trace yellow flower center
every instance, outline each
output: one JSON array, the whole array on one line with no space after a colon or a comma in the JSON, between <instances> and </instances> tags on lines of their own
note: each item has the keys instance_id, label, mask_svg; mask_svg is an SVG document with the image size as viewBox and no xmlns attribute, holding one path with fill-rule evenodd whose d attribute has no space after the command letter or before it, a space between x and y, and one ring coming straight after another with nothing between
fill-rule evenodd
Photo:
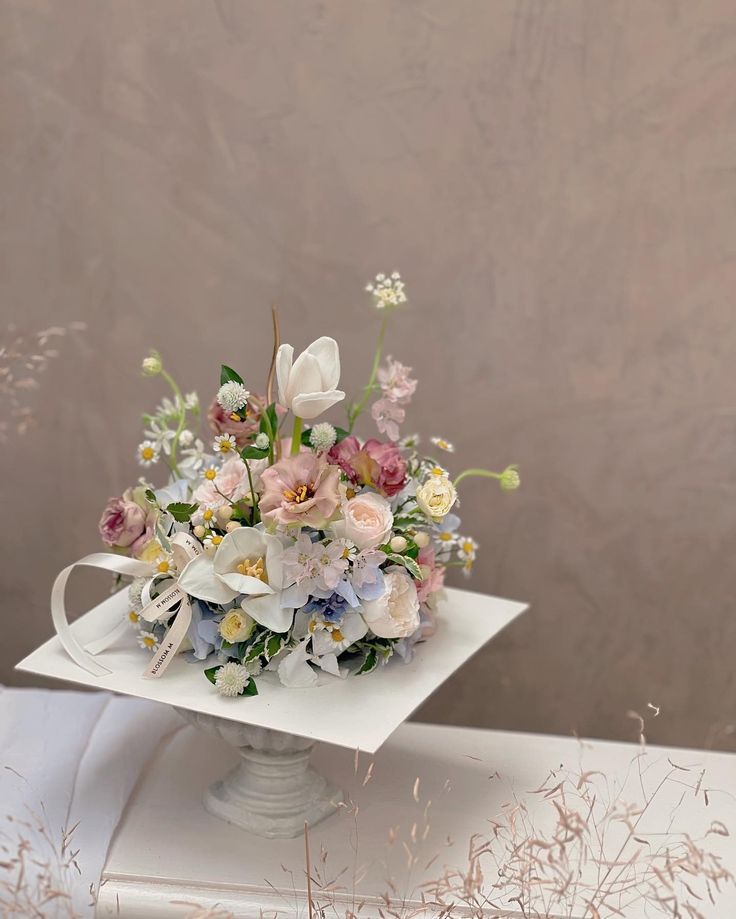
<instances>
[{"instance_id":1,"label":"yellow flower center","mask_svg":"<svg viewBox=\"0 0 736 919\"><path fill-rule=\"evenodd\" d=\"M444 532L439 535L439 539L442 541L452 541L453 537L451 533L448 533Z\"/></svg>"},{"instance_id":2,"label":"yellow flower center","mask_svg":"<svg viewBox=\"0 0 736 919\"><path fill-rule=\"evenodd\" d=\"M135 623L139 622L140 618L139 614L132 610L128 613L128 617L130 621L130 622Z\"/></svg>"},{"instance_id":3,"label":"yellow flower center","mask_svg":"<svg viewBox=\"0 0 736 919\"><path fill-rule=\"evenodd\" d=\"M356 493L354 489L349 487L346 490L346 496L349 500L355 497Z\"/></svg>"},{"instance_id":4,"label":"yellow flower center","mask_svg":"<svg viewBox=\"0 0 736 919\"><path fill-rule=\"evenodd\" d=\"M284 498L290 502L298 504L302 503L314 496L314 488L313 484L302 484L293 489L286 489L283 493Z\"/></svg>"},{"instance_id":5,"label":"yellow flower center","mask_svg":"<svg viewBox=\"0 0 736 919\"><path fill-rule=\"evenodd\" d=\"M226 453L231 451L233 449L232 444L229 440L225 439L222 439L219 444L221 453Z\"/></svg>"},{"instance_id":6,"label":"yellow flower center","mask_svg":"<svg viewBox=\"0 0 736 919\"><path fill-rule=\"evenodd\" d=\"M147 636L143 638L144 645L148 648L153 648L156 643L155 637Z\"/></svg>"},{"instance_id":7,"label":"yellow flower center","mask_svg":"<svg viewBox=\"0 0 736 919\"><path fill-rule=\"evenodd\" d=\"M141 448L141 458L147 461L153 459L155 452L153 448L149 446Z\"/></svg>"},{"instance_id":8,"label":"yellow flower center","mask_svg":"<svg viewBox=\"0 0 736 919\"><path fill-rule=\"evenodd\" d=\"M213 468L208 468L204 473L204 478L212 482L216 477L217 471Z\"/></svg>"},{"instance_id":9,"label":"yellow flower center","mask_svg":"<svg viewBox=\"0 0 736 919\"><path fill-rule=\"evenodd\" d=\"M167 573L171 570L171 566L168 560L163 560L158 563L157 568L158 572L163 573Z\"/></svg>"},{"instance_id":10,"label":"yellow flower center","mask_svg":"<svg viewBox=\"0 0 736 919\"><path fill-rule=\"evenodd\" d=\"M336 628L332 630L331 635L333 641L338 642L342 641L344 638L343 633L338 629Z\"/></svg>"},{"instance_id":11,"label":"yellow flower center","mask_svg":"<svg viewBox=\"0 0 736 919\"><path fill-rule=\"evenodd\" d=\"M202 514L204 521L208 522L212 520L214 516L214 511L208 508Z\"/></svg>"},{"instance_id":12,"label":"yellow flower center","mask_svg":"<svg viewBox=\"0 0 736 919\"><path fill-rule=\"evenodd\" d=\"M222 541L223 537L219 535L215 534L211 536L211 544L215 546L219 546L219 545Z\"/></svg>"},{"instance_id":13,"label":"yellow flower center","mask_svg":"<svg viewBox=\"0 0 736 919\"><path fill-rule=\"evenodd\" d=\"M435 476L443 476L445 475L445 471L442 467L436 466L431 469L431 474Z\"/></svg>"},{"instance_id":14,"label":"yellow flower center","mask_svg":"<svg viewBox=\"0 0 736 919\"><path fill-rule=\"evenodd\" d=\"M265 563L263 557L260 557L253 562L248 558L237 564L236 569L241 575L253 577L267 584L267 575L265 569Z\"/></svg>"},{"instance_id":15,"label":"yellow flower center","mask_svg":"<svg viewBox=\"0 0 736 919\"><path fill-rule=\"evenodd\" d=\"M465 541L463 545L463 550L467 553L471 553L473 550L473 545L474 544L469 541Z\"/></svg>"}]
</instances>

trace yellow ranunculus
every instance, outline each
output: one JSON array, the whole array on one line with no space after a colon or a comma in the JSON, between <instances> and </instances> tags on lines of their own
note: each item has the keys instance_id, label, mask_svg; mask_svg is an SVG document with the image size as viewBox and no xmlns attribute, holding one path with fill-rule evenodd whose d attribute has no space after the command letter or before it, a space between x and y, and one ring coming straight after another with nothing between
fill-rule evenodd
<instances>
[{"instance_id":1,"label":"yellow ranunculus","mask_svg":"<svg viewBox=\"0 0 736 919\"><path fill-rule=\"evenodd\" d=\"M255 627L255 620L245 613L240 610L230 610L221 621L219 625L219 631L221 636L228 642L232 644L245 640L251 635Z\"/></svg>"},{"instance_id":2,"label":"yellow ranunculus","mask_svg":"<svg viewBox=\"0 0 736 919\"><path fill-rule=\"evenodd\" d=\"M444 475L440 476L431 475L426 482L417 487L416 498L419 508L429 517L434 519L446 517L455 502L457 497L456 489L448 477Z\"/></svg>"}]
</instances>

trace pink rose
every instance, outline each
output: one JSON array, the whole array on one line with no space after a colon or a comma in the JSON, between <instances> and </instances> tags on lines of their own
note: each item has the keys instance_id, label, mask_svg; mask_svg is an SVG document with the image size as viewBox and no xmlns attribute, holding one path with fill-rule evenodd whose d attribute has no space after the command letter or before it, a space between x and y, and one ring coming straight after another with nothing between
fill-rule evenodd
<instances>
[{"instance_id":1,"label":"pink rose","mask_svg":"<svg viewBox=\"0 0 736 919\"><path fill-rule=\"evenodd\" d=\"M332 448L328 454L329 461L339 466L353 484L373 485L390 498L403 489L406 479L406 464L395 444L383 443L374 439L368 440L361 449L358 439L351 435Z\"/></svg>"},{"instance_id":2,"label":"pink rose","mask_svg":"<svg viewBox=\"0 0 736 919\"><path fill-rule=\"evenodd\" d=\"M317 528L323 527L333 516L339 503L338 486L341 472L337 466L328 464L324 457L310 452L305 452L281 460L263 471L261 477L263 492L259 505L263 520L288 525L307 525Z\"/></svg>"},{"instance_id":3,"label":"pink rose","mask_svg":"<svg viewBox=\"0 0 736 919\"><path fill-rule=\"evenodd\" d=\"M110 498L100 520L99 526L100 534L105 545L112 546L118 549L130 549L132 553L142 546L141 539L147 536L148 532L146 511L138 504L130 500L124 495L119 498ZM150 538L150 533L145 541Z\"/></svg>"},{"instance_id":4,"label":"pink rose","mask_svg":"<svg viewBox=\"0 0 736 919\"><path fill-rule=\"evenodd\" d=\"M420 603L424 603L430 595L441 589L444 585L445 571L445 567L436 564L434 547L428 546L420 550L417 560L424 576L423 580L417 583L417 593Z\"/></svg>"},{"instance_id":5,"label":"pink rose","mask_svg":"<svg viewBox=\"0 0 736 919\"><path fill-rule=\"evenodd\" d=\"M391 497L399 493L405 485L406 479L406 463L395 444L381 442L372 438L364 444L363 449L375 462L378 467L378 473L373 480L373 484L386 496Z\"/></svg>"},{"instance_id":6,"label":"pink rose","mask_svg":"<svg viewBox=\"0 0 736 919\"><path fill-rule=\"evenodd\" d=\"M344 520L337 523L334 527L335 535L347 537L361 550L372 548L387 542L390 537L394 518L387 500L380 495L372 492L364 492L347 501L343 507Z\"/></svg>"}]
</instances>

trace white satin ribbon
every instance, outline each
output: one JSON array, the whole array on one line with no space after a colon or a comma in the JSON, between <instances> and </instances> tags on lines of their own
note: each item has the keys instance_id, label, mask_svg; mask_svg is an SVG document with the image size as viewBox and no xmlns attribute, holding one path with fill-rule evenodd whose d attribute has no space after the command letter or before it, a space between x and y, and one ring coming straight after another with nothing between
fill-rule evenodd
<instances>
[{"instance_id":1,"label":"white satin ribbon","mask_svg":"<svg viewBox=\"0 0 736 919\"><path fill-rule=\"evenodd\" d=\"M73 633L67 617L65 602L66 584L75 567L91 567L133 577L151 578L144 589L144 596L150 599L152 567L149 563L109 553L93 553L62 570L55 580L51 595L52 620L62 645L71 658L83 669L94 676L104 676L112 671L91 657L107 648L127 630L126 622L122 621L106 634L82 646ZM170 619L172 608L181 603L174 622L167 632L153 661L142 676L155 679L163 674L179 648L191 623L192 611L188 596L175 583L159 596L147 603L140 615L147 622ZM177 533L171 540L175 564L180 572L190 559L203 552L201 544L186 533Z\"/></svg>"}]
</instances>

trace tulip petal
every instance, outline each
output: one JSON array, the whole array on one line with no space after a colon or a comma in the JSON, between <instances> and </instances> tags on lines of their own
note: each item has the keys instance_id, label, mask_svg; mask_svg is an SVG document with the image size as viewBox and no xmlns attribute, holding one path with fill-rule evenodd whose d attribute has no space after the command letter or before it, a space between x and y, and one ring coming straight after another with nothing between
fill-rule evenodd
<instances>
[{"instance_id":1,"label":"tulip petal","mask_svg":"<svg viewBox=\"0 0 736 919\"><path fill-rule=\"evenodd\" d=\"M287 389L287 395L292 408L295 401L300 395L316 393L323 390L322 379L319 362L316 357L305 351L295 361L289 375L289 381Z\"/></svg>"},{"instance_id":2,"label":"tulip petal","mask_svg":"<svg viewBox=\"0 0 736 919\"><path fill-rule=\"evenodd\" d=\"M241 603L241 608L261 625L275 632L282 633L287 632L292 625L294 614L294 608L282 608L280 595L272 593L272 594L254 597L245 597Z\"/></svg>"},{"instance_id":3,"label":"tulip petal","mask_svg":"<svg viewBox=\"0 0 736 919\"><path fill-rule=\"evenodd\" d=\"M326 411L338 402L345 398L344 391L334 390L329 392L314 392L296 396L293 401L292 406L292 412L306 420L311 420L317 417Z\"/></svg>"},{"instance_id":4,"label":"tulip petal","mask_svg":"<svg viewBox=\"0 0 736 919\"><path fill-rule=\"evenodd\" d=\"M293 362L293 354L294 350L292 346L288 344L282 344L278 350L276 358L276 373L279 391L279 400L281 405L288 408L287 393L290 374Z\"/></svg>"},{"instance_id":5,"label":"tulip petal","mask_svg":"<svg viewBox=\"0 0 736 919\"><path fill-rule=\"evenodd\" d=\"M254 595L271 594L274 592L272 587L259 579L248 575L243 575L238 572L227 572L219 575L220 579L229 587L234 590L239 594Z\"/></svg>"},{"instance_id":6,"label":"tulip petal","mask_svg":"<svg viewBox=\"0 0 736 919\"><path fill-rule=\"evenodd\" d=\"M179 586L188 594L203 600L218 604L228 603L237 596L237 592L228 587L215 573L212 558L205 553L191 560L184 569L178 579Z\"/></svg>"},{"instance_id":7,"label":"tulip petal","mask_svg":"<svg viewBox=\"0 0 736 919\"><path fill-rule=\"evenodd\" d=\"M322 384L320 388L324 390L332 390L337 388L340 376L340 367L339 348L337 343L332 337L322 336L307 347L306 351L317 358L320 368Z\"/></svg>"}]
</instances>

